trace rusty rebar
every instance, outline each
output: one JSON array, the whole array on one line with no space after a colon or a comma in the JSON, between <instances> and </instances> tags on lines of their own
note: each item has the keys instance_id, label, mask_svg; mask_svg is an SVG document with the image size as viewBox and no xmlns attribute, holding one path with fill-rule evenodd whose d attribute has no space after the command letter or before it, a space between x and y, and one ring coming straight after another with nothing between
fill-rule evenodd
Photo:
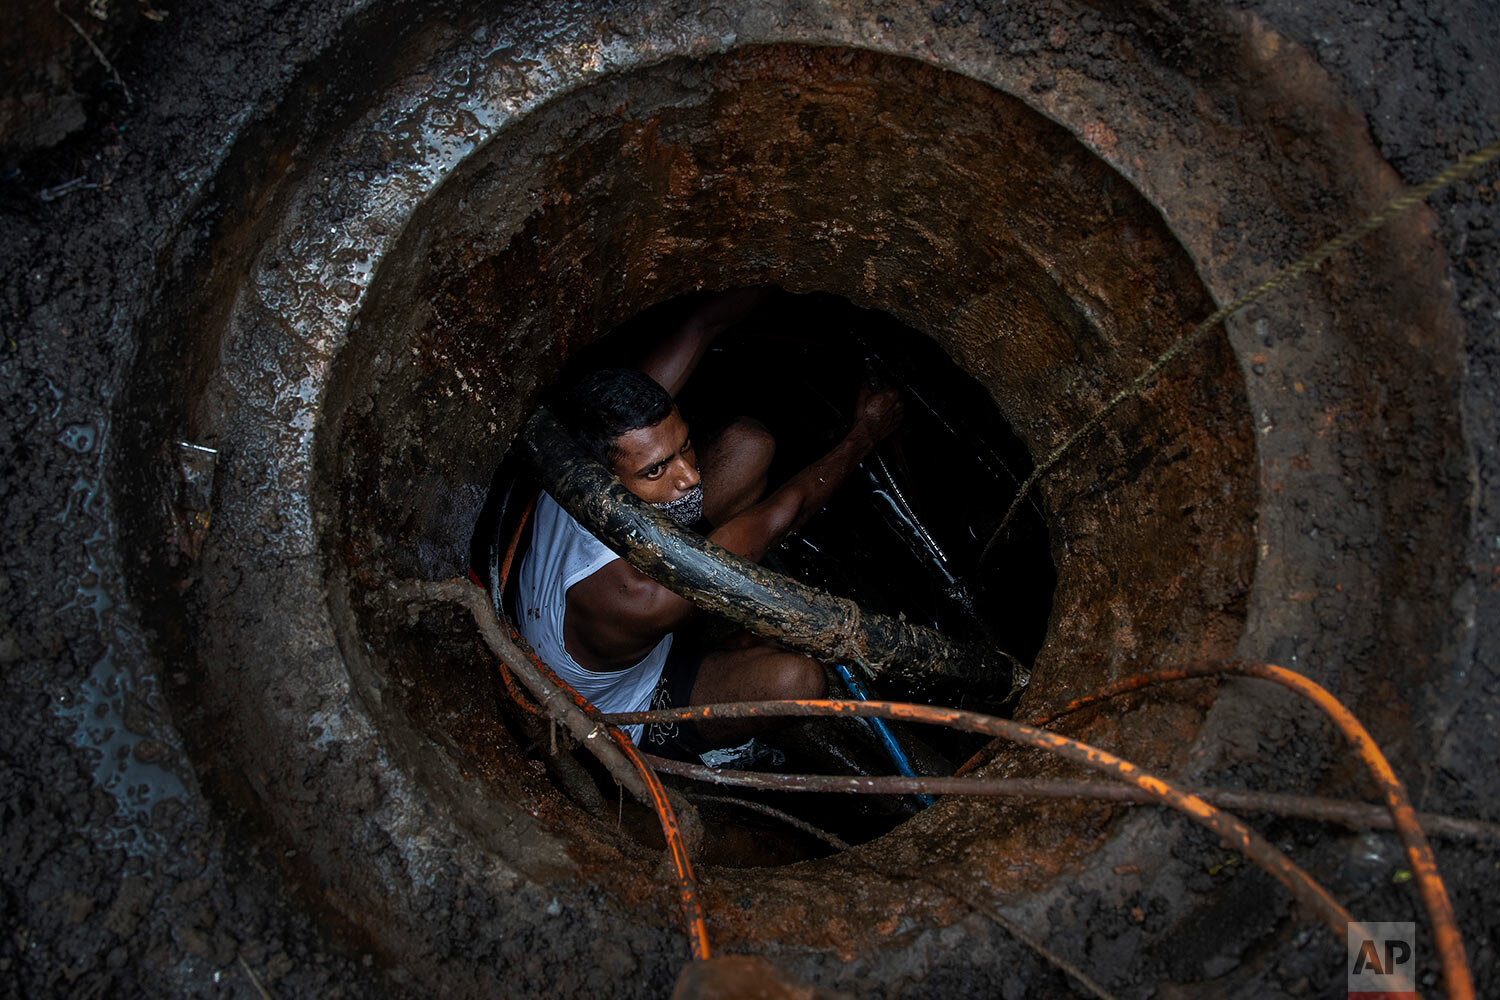
<instances>
[{"instance_id":1,"label":"rusty rebar","mask_svg":"<svg viewBox=\"0 0 1500 1000\"><path fill-rule=\"evenodd\" d=\"M663 722L777 717L842 716L892 718L982 733L1037 747L1134 785L1225 839L1284 885L1293 896L1322 918L1342 939L1353 919L1336 900L1299 865L1237 818L1106 751L1074 739L1006 719L955 709L887 701L798 700L705 705L641 712L609 714L603 718L617 725Z\"/></svg>"},{"instance_id":2,"label":"rusty rebar","mask_svg":"<svg viewBox=\"0 0 1500 1000\"><path fill-rule=\"evenodd\" d=\"M647 755L647 759L658 772L718 786L784 792L906 795L924 793L934 795L966 795L1031 799L1086 799L1128 804L1160 804L1157 798L1132 786L1118 783L1063 779L815 775L759 772L719 769ZM1395 826L1386 806L1344 799L1199 786L1181 786L1185 793L1197 795L1217 806L1239 812L1260 813L1331 823L1357 830L1392 830ZM1500 845L1500 824L1429 813L1417 814L1424 830L1433 835Z\"/></svg>"},{"instance_id":3,"label":"rusty rebar","mask_svg":"<svg viewBox=\"0 0 1500 1000\"><path fill-rule=\"evenodd\" d=\"M1228 675L1249 676L1277 683L1294 691L1317 706L1349 740L1385 798L1392 822L1405 847L1408 861L1430 921L1443 967L1445 989L1452 1000L1472 1000L1474 995L1471 975L1455 916L1432 851L1405 788L1371 735L1353 714L1327 690L1305 676L1274 664L1232 662L1165 670L1126 678L1083 698L1076 699L1058 711L1037 721L1039 725L1049 724L1064 715L1116 696L1152 685L1188 679Z\"/></svg>"}]
</instances>

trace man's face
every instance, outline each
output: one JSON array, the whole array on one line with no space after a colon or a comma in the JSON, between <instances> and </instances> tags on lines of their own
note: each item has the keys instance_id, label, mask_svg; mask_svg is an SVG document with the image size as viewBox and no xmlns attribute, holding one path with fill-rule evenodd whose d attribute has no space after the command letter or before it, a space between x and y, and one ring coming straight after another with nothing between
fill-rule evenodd
<instances>
[{"instance_id":1,"label":"man's face","mask_svg":"<svg viewBox=\"0 0 1500 1000\"><path fill-rule=\"evenodd\" d=\"M675 407L667 418L654 425L625 432L613 440L616 454L612 462L612 471L632 493L648 503L657 504L667 503L685 496L700 483L697 458L686 425Z\"/></svg>"}]
</instances>

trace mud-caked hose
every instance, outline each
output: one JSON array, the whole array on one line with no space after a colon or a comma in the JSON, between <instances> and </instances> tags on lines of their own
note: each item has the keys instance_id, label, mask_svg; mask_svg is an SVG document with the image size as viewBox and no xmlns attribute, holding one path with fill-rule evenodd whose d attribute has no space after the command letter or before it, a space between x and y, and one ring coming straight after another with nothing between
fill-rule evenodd
<instances>
[{"instance_id":1,"label":"mud-caked hose","mask_svg":"<svg viewBox=\"0 0 1500 1000\"><path fill-rule=\"evenodd\" d=\"M826 662L854 662L873 673L914 681L940 674L1006 698L1020 692L1030 674L1016 657L993 648L953 641L937 632L894 617L866 611L851 600L835 597L745 559L678 525L634 495L599 462L582 450L544 407L529 420L521 435L522 450L539 482L563 509L641 572L701 608L750 631Z\"/></svg>"}]
</instances>

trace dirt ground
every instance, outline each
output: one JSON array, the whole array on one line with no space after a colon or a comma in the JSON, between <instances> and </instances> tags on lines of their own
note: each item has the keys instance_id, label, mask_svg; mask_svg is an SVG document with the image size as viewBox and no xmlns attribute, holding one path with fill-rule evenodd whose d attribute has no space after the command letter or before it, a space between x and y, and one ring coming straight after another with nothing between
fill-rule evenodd
<instances>
[{"instance_id":1,"label":"dirt ground","mask_svg":"<svg viewBox=\"0 0 1500 1000\"><path fill-rule=\"evenodd\" d=\"M0 49L6 91L0 109L0 320L0 412L4 412L0 616L0 994L7 996L255 996L258 983L276 997L421 996L407 968L340 913L341 902L236 799L203 791L233 784L192 759L163 686L192 687L155 657L122 570L142 553L123 551L107 474L118 409L159 272L172 267L210 224L223 155L250 124L271 116L299 77L372 4L248 2L79 9L60 27L48 2L23 5L38 45ZM1460 406L1474 480L1452 490L1468 521L1464 581L1425 604L1456 609L1442 680L1415 692L1391 691L1435 738L1395 748L1419 808L1500 822L1500 773L1493 765L1500 692L1500 172L1494 169L1431 200L1467 351ZM1365 120L1379 153L1410 184L1500 134L1500 17L1485 0L1440 4L1261 1L1236 3L1308 51ZM1343 996L1343 984L1306 940L1318 932L1254 901L1270 884L1200 867L1212 839L1192 833L1164 843L1184 856L1180 894L1143 893L1122 911L1115 897L1083 884L1045 916L1060 931L1058 948L1134 969L1119 995L1156 996ZM424 920L442 931L424 944L490 967L515 994L664 995L684 957L672 926L611 926L592 886L555 890L514 877L488 897L436 875ZM982 915L972 912L883 965L879 956L799 955L798 973L864 995L1070 995L1080 988ZM1480 995L1500 994L1494 903L1500 863L1493 849L1439 841L1438 859L1455 899ZM1323 849L1305 826L1276 824L1272 839L1302 848L1359 915L1414 912L1410 885L1391 884L1395 842L1369 835L1363 853ZM1043 6L954 2L877 5L938 38L975 27L1000 51L1042 43L1049 18ZM1199 914L1259 920L1228 938L1164 941L1172 911L1189 899ZM1167 34L1137 33L1122 14L1116 30L1174 74L1198 59ZM1327 742L1295 727L1280 740L1282 751L1317 758ZM1414 440L1393 442L1384 474L1399 478ZM1275 783L1284 770L1271 760L1253 774L1225 774ZM1422 961L1425 995L1436 996L1430 951ZM550 926L544 914L601 914ZM410 10L394 2L380 9L395 19Z\"/></svg>"}]
</instances>

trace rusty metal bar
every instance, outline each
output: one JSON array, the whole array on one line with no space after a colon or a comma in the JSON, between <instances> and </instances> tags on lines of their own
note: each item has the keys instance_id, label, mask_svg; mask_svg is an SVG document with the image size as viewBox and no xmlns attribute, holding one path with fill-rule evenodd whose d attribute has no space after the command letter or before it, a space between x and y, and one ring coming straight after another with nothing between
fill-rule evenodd
<instances>
[{"instance_id":1,"label":"rusty metal bar","mask_svg":"<svg viewBox=\"0 0 1500 1000\"><path fill-rule=\"evenodd\" d=\"M1325 688L1301 674L1275 664L1232 662L1163 670L1127 678L1086 697L1075 700L1037 724L1048 724L1058 717L1127 692L1149 686L1186 679L1228 675L1250 676L1276 683L1293 690L1319 708L1351 744L1385 798L1389 815L1402 841L1441 956L1445 988L1451 1000L1473 1000L1472 977L1461 936L1448 894L1437 868L1436 861L1405 787L1372 737L1359 720ZM1500 155L1500 139L1487 148Z\"/></svg>"},{"instance_id":2,"label":"rusty metal bar","mask_svg":"<svg viewBox=\"0 0 1500 1000\"><path fill-rule=\"evenodd\" d=\"M950 727L1000 737L1044 750L1133 785L1222 837L1279 882L1299 901L1332 928L1342 941L1354 919L1314 878L1263 837L1235 817L1116 756L1089 744L1010 720L974 712L909 703L882 701L836 701L820 699L787 700L698 705L653 711L609 714L603 717L616 725L671 721L820 716L882 717Z\"/></svg>"},{"instance_id":3,"label":"rusty metal bar","mask_svg":"<svg viewBox=\"0 0 1500 1000\"><path fill-rule=\"evenodd\" d=\"M545 407L532 416L521 436L522 449L542 487L570 514L643 573L700 607L763 637L770 638L825 662L853 661L877 675L890 674L910 681L938 673L1007 696L1016 694L1030 677L1027 668L1011 654L978 645L954 642L935 631L863 609L851 600L835 597L750 562L681 527L629 492L611 473L578 446Z\"/></svg>"},{"instance_id":4,"label":"rusty metal bar","mask_svg":"<svg viewBox=\"0 0 1500 1000\"><path fill-rule=\"evenodd\" d=\"M784 792L908 795L913 794L994 796L1033 799L1084 799L1132 804L1160 804L1158 798L1126 784L1066 779L875 776L793 774L723 770L647 755L647 759L658 772L718 786ZM1196 795L1215 805L1245 813L1262 813L1338 824L1354 830L1375 829L1394 830L1394 822L1385 806L1350 800L1226 788L1182 787L1184 793ZM1417 817L1428 834L1500 845L1500 824L1420 812Z\"/></svg>"}]
</instances>

